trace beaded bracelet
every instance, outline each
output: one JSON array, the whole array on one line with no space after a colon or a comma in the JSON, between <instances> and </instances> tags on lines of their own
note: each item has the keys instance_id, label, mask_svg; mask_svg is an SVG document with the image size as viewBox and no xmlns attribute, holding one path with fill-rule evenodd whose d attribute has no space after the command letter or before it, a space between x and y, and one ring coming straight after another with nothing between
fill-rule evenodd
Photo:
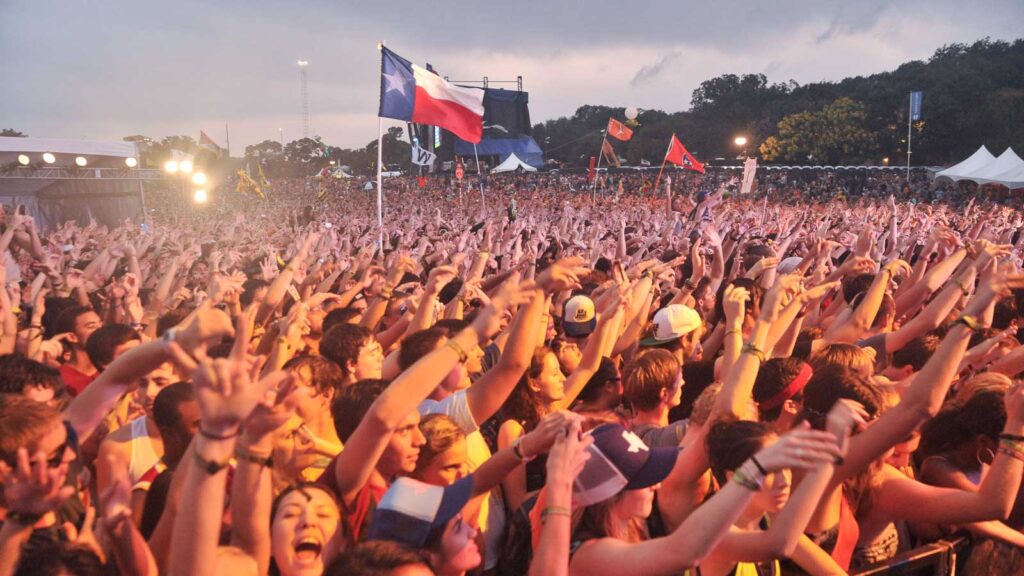
<instances>
[{"instance_id":1,"label":"beaded bracelet","mask_svg":"<svg viewBox=\"0 0 1024 576\"><path fill-rule=\"evenodd\" d=\"M1009 449L1002 446L999 446L997 450L998 453L1007 455L1024 463L1024 453L1014 450Z\"/></svg>"}]
</instances>

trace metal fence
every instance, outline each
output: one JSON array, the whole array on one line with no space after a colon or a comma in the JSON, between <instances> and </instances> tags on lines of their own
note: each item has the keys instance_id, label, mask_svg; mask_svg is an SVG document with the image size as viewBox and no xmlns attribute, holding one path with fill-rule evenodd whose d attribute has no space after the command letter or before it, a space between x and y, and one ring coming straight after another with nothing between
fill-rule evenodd
<instances>
[{"instance_id":1,"label":"metal fence","mask_svg":"<svg viewBox=\"0 0 1024 576\"><path fill-rule=\"evenodd\" d=\"M888 561L874 565L856 572L851 572L852 576L891 575L926 576L956 576L958 557L968 551L970 542L967 537L958 537L927 544L898 555Z\"/></svg>"}]
</instances>

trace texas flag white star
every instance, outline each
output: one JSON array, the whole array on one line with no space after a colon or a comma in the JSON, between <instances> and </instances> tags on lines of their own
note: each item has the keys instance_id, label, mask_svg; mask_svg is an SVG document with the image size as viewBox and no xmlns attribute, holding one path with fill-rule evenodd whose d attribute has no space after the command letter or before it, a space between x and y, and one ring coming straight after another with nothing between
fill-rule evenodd
<instances>
[{"instance_id":1,"label":"texas flag white star","mask_svg":"<svg viewBox=\"0 0 1024 576\"><path fill-rule=\"evenodd\" d=\"M403 96L407 95L405 91L405 80L399 72L398 70L393 70L392 74L383 74L388 84L386 91L392 91L392 90L400 92Z\"/></svg>"}]
</instances>

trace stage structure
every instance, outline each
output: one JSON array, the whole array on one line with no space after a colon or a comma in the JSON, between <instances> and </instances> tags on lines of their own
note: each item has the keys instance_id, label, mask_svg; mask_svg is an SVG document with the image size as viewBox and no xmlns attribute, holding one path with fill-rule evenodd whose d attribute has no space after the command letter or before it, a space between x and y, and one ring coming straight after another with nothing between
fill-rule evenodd
<instances>
[{"instance_id":1,"label":"stage structure","mask_svg":"<svg viewBox=\"0 0 1024 576\"><path fill-rule=\"evenodd\" d=\"M514 154L526 164L539 168L543 165L542 150L533 139L529 110L529 94L523 91L523 79L520 75L514 80L492 80L486 76L479 80L452 80L445 76L445 80L460 85L482 89L484 94L483 138L474 151L474 145L464 141L447 131L431 126L410 125L411 142L434 152L440 162L449 162L457 156L472 160L474 153L484 162L496 167ZM515 84L515 90L492 87L496 84L503 85ZM428 63L427 69L434 71Z\"/></svg>"},{"instance_id":2,"label":"stage structure","mask_svg":"<svg viewBox=\"0 0 1024 576\"><path fill-rule=\"evenodd\" d=\"M136 142L101 141L15 137L0 137L0 202L12 206L25 205L27 213L33 217L41 229L50 229L70 220L86 226L92 217L98 223L114 227L129 218L134 218L145 212L144 181L165 180L165 175L159 170L138 168L139 157Z\"/></svg>"}]
</instances>

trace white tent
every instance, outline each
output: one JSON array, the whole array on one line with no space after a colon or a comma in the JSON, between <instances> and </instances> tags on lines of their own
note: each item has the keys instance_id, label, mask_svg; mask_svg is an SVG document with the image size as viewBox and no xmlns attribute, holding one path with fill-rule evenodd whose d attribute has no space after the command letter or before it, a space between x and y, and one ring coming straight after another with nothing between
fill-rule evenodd
<instances>
[{"instance_id":1,"label":"white tent","mask_svg":"<svg viewBox=\"0 0 1024 576\"><path fill-rule=\"evenodd\" d=\"M1011 148L1007 148L1001 155L992 162L971 174L970 179L980 183L999 182L998 175L1018 167L1024 165L1024 161Z\"/></svg>"},{"instance_id":2,"label":"white tent","mask_svg":"<svg viewBox=\"0 0 1024 576\"><path fill-rule=\"evenodd\" d=\"M998 183L1007 186L1010 190L1024 188L1024 162L1021 165L996 175L992 178L985 181L985 183Z\"/></svg>"},{"instance_id":3,"label":"white tent","mask_svg":"<svg viewBox=\"0 0 1024 576\"><path fill-rule=\"evenodd\" d=\"M520 168L527 172L536 172L537 169L524 162L515 155L515 153L511 153L502 163L491 170L492 173L498 173L512 171Z\"/></svg>"},{"instance_id":4,"label":"white tent","mask_svg":"<svg viewBox=\"0 0 1024 576\"><path fill-rule=\"evenodd\" d=\"M965 160L957 164L939 172L934 176L937 178L946 178L955 181L963 179L969 179L968 175L984 167L996 159L995 158L983 144L974 154Z\"/></svg>"}]
</instances>

